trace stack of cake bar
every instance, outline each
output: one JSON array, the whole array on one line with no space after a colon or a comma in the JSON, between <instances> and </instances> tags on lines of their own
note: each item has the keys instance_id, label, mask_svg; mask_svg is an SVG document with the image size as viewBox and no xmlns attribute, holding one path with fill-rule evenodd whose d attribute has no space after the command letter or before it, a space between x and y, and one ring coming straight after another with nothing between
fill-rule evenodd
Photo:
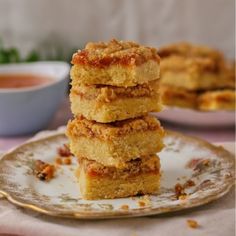
<instances>
[{"instance_id":1,"label":"stack of cake bar","mask_svg":"<svg viewBox=\"0 0 236 236\"><path fill-rule=\"evenodd\" d=\"M143 46L130 42L112 40L107 43L88 43L84 50L79 51L73 55L72 62L73 66L71 70L72 86L70 96L72 111L75 117L67 126L67 135L69 139L71 152L78 158L79 164L77 174L82 195L86 199L92 199L115 198L133 196L139 194L149 194L158 192L160 176L160 161L156 153L162 149L164 132L159 121L147 112L160 111L161 107L159 89L160 59L155 49Z\"/></svg>"},{"instance_id":2,"label":"stack of cake bar","mask_svg":"<svg viewBox=\"0 0 236 236\"><path fill-rule=\"evenodd\" d=\"M190 43L178 43L161 48L158 52L162 59L161 62L161 69L162 73L161 80L161 90L163 103L170 106L185 107L204 111L219 110L235 110L235 69L234 64L226 61L222 53L214 49L202 46L189 44Z\"/></svg>"}]
</instances>

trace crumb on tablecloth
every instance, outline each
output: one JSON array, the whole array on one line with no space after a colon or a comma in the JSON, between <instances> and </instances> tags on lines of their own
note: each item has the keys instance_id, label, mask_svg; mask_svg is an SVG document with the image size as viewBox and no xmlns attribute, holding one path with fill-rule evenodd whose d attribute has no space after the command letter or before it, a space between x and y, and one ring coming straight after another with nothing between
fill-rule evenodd
<instances>
[{"instance_id":1,"label":"crumb on tablecloth","mask_svg":"<svg viewBox=\"0 0 236 236\"><path fill-rule=\"evenodd\" d=\"M199 225L197 221L195 220L189 219L187 220L187 224L190 228L194 228L194 229L199 227Z\"/></svg>"}]
</instances>

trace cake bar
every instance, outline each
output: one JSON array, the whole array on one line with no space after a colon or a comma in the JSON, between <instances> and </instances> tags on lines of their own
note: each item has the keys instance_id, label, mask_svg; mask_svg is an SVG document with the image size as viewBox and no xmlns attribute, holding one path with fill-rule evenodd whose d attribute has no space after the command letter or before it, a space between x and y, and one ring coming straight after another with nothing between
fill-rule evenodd
<instances>
[{"instance_id":1,"label":"cake bar","mask_svg":"<svg viewBox=\"0 0 236 236\"><path fill-rule=\"evenodd\" d=\"M158 52L162 59L161 62L161 83L165 85L174 86L183 88L187 90L204 90L208 89L231 88L235 88L234 78L232 76L233 66L226 62L223 56L219 51L211 49L206 47L200 46L196 46L186 43L180 43L161 48Z\"/></svg>"},{"instance_id":2,"label":"cake bar","mask_svg":"<svg viewBox=\"0 0 236 236\"><path fill-rule=\"evenodd\" d=\"M81 115L90 120L94 120L98 122L104 123L113 122L117 120L122 120L139 116L141 116L149 112L156 112L160 111L162 107L160 102L159 85L159 80L155 80L148 83L131 87L118 87L106 85L74 85L74 81L72 81L72 87L70 95L72 113L75 115Z\"/></svg>"},{"instance_id":3,"label":"cake bar","mask_svg":"<svg viewBox=\"0 0 236 236\"><path fill-rule=\"evenodd\" d=\"M126 87L146 83L150 81L158 79L160 75L160 58L157 53L157 50L153 48L142 46L133 42L118 41L114 39L107 43L102 42L96 43L88 43L84 49L79 51L73 55L72 62L73 66L71 70L71 77L75 84L98 84L118 86Z\"/></svg>"},{"instance_id":4,"label":"cake bar","mask_svg":"<svg viewBox=\"0 0 236 236\"><path fill-rule=\"evenodd\" d=\"M121 169L118 169L114 167L108 167L91 160L84 158L79 158L79 167L77 172L80 189L83 198L90 200L97 199L109 199L125 197L134 196L138 194L150 194L157 193L160 183L160 161L158 156L152 155L147 158L143 159L138 159L132 160L127 163L127 166Z\"/></svg>"},{"instance_id":5,"label":"cake bar","mask_svg":"<svg viewBox=\"0 0 236 236\"><path fill-rule=\"evenodd\" d=\"M163 140L164 132L158 120L152 116L147 115L145 116L122 121L118 121L107 124L98 123L94 121L90 121L82 117L78 117L68 123L67 130L67 135L70 141L70 149L73 154L79 158L84 157L98 162L106 166L115 166L118 168L122 167L130 160L158 152L163 148Z\"/></svg>"},{"instance_id":6,"label":"cake bar","mask_svg":"<svg viewBox=\"0 0 236 236\"><path fill-rule=\"evenodd\" d=\"M195 109L204 111L223 110L235 110L235 90L229 89L202 91L197 92L193 91L189 91L181 88L162 85L160 90L161 94L162 100L165 105L172 106Z\"/></svg>"},{"instance_id":7,"label":"cake bar","mask_svg":"<svg viewBox=\"0 0 236 236\"><path fill-rule=\"evenodd\" d=\"M205 111L224 110L235 110L235 104L236 94L234 90L230 90L224 89L226 90L210 91L206 92L202 94L198 97L198 108L201 110Z\"/></svg>"},{"instance_id":8,"label":"cake bar","mask_svg":"<svg viewBox=\"0 0 236 236\"><path fill-rule=\"evenodd\" d=\"M197 109L197 93L189 91L185 89L177 87L165 85L162 85L160 89L160 91L162 99L163 104L170 106L173 106L185 108Z\"/></svg>"}]
</instances>

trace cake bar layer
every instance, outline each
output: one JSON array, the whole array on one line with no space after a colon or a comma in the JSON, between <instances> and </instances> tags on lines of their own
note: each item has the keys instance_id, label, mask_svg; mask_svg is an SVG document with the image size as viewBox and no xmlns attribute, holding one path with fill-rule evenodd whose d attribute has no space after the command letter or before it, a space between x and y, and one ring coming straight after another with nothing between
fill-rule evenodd
<instances>
[{"instance_id":1,"label":"cake bar layer","mask_svg":"<svg viewBox=\"0 0 236 236\"><path fill-rule=\"evenodd\" d=\"M198 108L201 110L205 111L224 110L235 110L235 102L236 94L234 90L220 90L218 91L212 91L206 92L202 94L198 97Z\"/></svg>"},{"instance_id":2,"label":"cake bar layer","mask_svg":"<svg viewBox=\"0 0 236 236\"><path fill-rule=\"evenodd\" d=\"M234 65L227 62L224 58L222 54L216 50L211 49L206 47L196 46L189 44L185 44L179 44L171 45L168 47L163 48L158 51L162 58L161 63L161 82L166 85L181 87L188 90L204 90L208 89L231 88L235 88L235 84Z\"/></svg>"},{"instance_id":3,"label":"cake bar layer","mask_svg":"<svg viewBox=\"0 0 236 236\"><path fill-rule=\"evenodd\" d=\"M221 63L221 61L225 59L224 58L223 54L219 51L215 49L206 46L193 44L185 42L177 42L179 43L170 44L160 48L157 53L162 57L160 58L166 58L172 56L182 56L188 58L208 58L213 62L217 64Z\"/></svg>"},{"instance_id":4,"label":"cake bar layer","mask_svg":"<svg viewBox=\"0 0 236 236\"><path fill-rule=\"evenodd\" d=\"M88 43L84 49L79 51L73 55L72 62L74 65L71 70L71 78L79 84L102 84L126 87L146 83L150 81L158 79L160 74L160 58L157 53L156 49L139 45L133 42L128 42L122 41L112 40L107 43L99 42L101 43Z\"/></svg>"},{"instance_id":5,"label":"cake bar layer","mask_svg":"<svg viewBox=\"0 0 236 236\"><path fill-rule=\"evenodd\" d=\"M107 199L120 198L125 197L134 196L138 194L152 194L157 193L160 183L160 160L156 155L152 155L145 159L138 159L130 161L125 168L119 169L114 168L116 167L107 167L96 162L84 158L79 160L79 166L77 171L80 189L83 198L90 200L97 199Z\"/></svg>"},{"instance_id":6,"label":"cake bar layer","mask_svg":"<svg viewBox=\"0 0 236 236\"><path fill-rule=\"evenodd\" d=\"M78 117L67 124L67 135L70 141L70 149L75 156L80 157L85 157L89 159L94 160L106 166L115 166L119 168L125 166L128 161L141 157L146 159L146 156L160 151L163 147L163 141L164 131L159 122L155 117L149 116L145 116L137 118L105 124L94 122L81 117Z\"/></svg>"},{"instance_id":7,"label":"cake bar layer","mask_svg":"<svg viewBox=\"0 0 236 236\"><path fill-rule=\"evenodd\" d=\"M163 104L170 106L174 106L186 108L190 108L194 109L197 108L197 93L193 92L190 92L184 89L176 87L170 86L162 85L160 89L162 100Z\"/></svg>"},{"instance_id":8,"label":"cake bar layer","mask_svg":"<svg viewBox=\"0 0 236 236\"><path fill-rule=\"evenodd\" d=\"M94 120L98 122L105 123L132 118L143 115L149 112L157 112L161 110L160 96L159 91L159 82L156 80L146 84L134 86L135 87L118 87L103 85L83 85L77 86L72 83L72 87L70 95L72 113L75 115L81 115L85 117L90 120Z\"/></svg>"},{"instance_id":9,"label":"cake bar layer","mask_svg":"<svg viewBox=\"0 0 236 236\"><path fill-rule=\"evenodd\" d=\"M235 90L225 89L220 90L204 91L199 92L191 91L176 87L162 85L160 91L161 91L162 101L164 105L172 106L188 108L206 111L217 110L235 110Z\"/></svg>"}]
</instances>

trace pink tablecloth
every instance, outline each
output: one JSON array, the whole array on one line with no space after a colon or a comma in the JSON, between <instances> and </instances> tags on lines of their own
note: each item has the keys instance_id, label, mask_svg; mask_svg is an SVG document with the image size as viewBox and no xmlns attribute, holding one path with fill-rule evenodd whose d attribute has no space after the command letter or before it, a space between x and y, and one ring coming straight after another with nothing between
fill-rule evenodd
<instances>
[{"instance_id":1,"label":"pink tablecloth","mask_svg":"<svg viewBox=\"0 0 236 236\"><path fill-rule=\"evenodd\" d=\"M163 128L175 130L183 133L188 134L202 138L210 142L218 142L235 141L235 131L234 127L226 127L203 128L186 127L174 124L166 123L162 121L162 125L165 127ZM51 123L49 124L48 129L56 129L58 126L65 125L67 122L71 117L70 107L68 99L65 99L55 116ZM33 135L26 135L28 136L12 137L0 137L0 150L6 150L19 144L22 143L31 137Z\"/></svg>"}]
</instances>

